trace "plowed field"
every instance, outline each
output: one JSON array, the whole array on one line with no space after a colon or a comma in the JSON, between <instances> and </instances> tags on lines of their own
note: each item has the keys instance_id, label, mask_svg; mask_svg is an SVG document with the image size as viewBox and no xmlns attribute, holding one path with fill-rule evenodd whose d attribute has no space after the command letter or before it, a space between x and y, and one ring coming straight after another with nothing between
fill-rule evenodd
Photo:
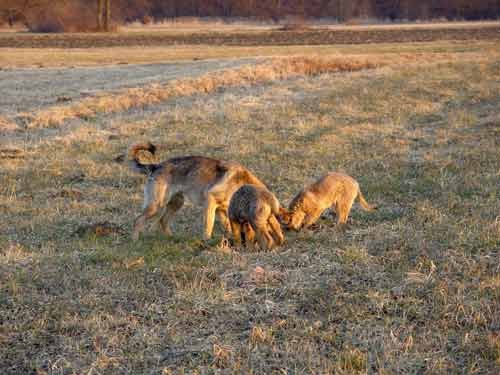
<instances>
[{"instance_id":1,"label":"plowed field","mask_svg":"<svg viewBox=\"0 0 500 375\"><path fill-rule=\"evenodd\" d=\"M478 25L460 28L439 27L421 28L405 28L343 29L314 29L302 31L281 31L275 30L259 32L236 32L232 33L214 32L200 32L180 34L175 34L166 32L150 33L79 34L17 34L7 33L0 37L0 47L37 48L80 48L126 46L157 46L179 44L197 44L220 45L251 46L278 45L305 45L346 44L426 42L441 40L485 40L500 39L500 26L491 26L483 27Z\"/></svg>"}]
</instances>

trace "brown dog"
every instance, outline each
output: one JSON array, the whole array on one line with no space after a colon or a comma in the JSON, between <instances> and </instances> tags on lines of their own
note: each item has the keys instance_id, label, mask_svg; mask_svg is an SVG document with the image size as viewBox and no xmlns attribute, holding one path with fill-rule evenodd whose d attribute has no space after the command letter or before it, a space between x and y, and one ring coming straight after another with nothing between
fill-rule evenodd
<instances>
[{"instance_id":1,"label":"brown dog","mask_svg":"<svg viewBox=\"0 0 500 375\"><path fill-rule=\"evenodd\" d=\"M173 158L158 164L142 164L138 159L140 151L145 151L155 155L156 147L150 143L141 143L131 147L128 155L133 169L148 176L144 189L144 201L142 214L137 217L134 224L133 239L137 240L148 221L160 215L160 226L165 234L171 235L170 223L174 214L183 206L186 197L194 204L203 207L204 238L209 239L212 233L217 212L226 230L230 232L230 227L227 212L230 198L239 187L245 184L250 184L265 187L263 183L248 170L239 163L214 159L200 156L189 156Z\"/></svg>"},{"instance_id":2,"label":"brown dog","mask_svg":"<svg viewBox=\"0 0 500 375\"><path fill-rule=\"evenodd\" d=\"M359 201L362 208L367 211L373 211L376 207L369 205L364 198L356 180L346 174L332 172L320 178L318 181L299 192L290 203L289 210L283 209L280 210L280 219L283 225L290 229L298 231L302 228L307 228L317 221L324 210L331 207L336 212L338 224L345 224L355 199L359 196Z\"/></svg>"},{"instance_id":3,"label":"brown dog","mask_svg":"<svg viewBox=\"0 0 500 375\"><path fill-rule=\"evenodd\" d=\"M264 187L249 185L243 185L234 193L230 201L228 213L234 239L236 244L241 244L241 237L242 231L245 235L246 243L253 247L255 236L262 250L271 249L277 244L279 245L283 244L284 238L280 225L276 217L279 213L280 205L275 196Z\"/></svg>"}]
</instances>

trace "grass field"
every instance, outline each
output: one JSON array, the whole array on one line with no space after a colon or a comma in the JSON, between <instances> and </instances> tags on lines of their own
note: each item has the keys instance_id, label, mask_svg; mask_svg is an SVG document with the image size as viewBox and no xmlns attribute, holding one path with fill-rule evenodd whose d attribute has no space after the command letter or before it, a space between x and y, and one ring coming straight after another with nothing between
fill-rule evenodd
<instances>
[{"instance_id":1,"label":"grass field","mask_svg":"<svg viewBox=\"0 0 500 375\"><path fill-rule=\"evenodd\" d=\"M471 43L464 43L456 41L442 41L401 44L389 43L349 45L331 45L299 46L295 45L283 46L217 46L195 45L180 45L143 48L139 47L83 48L68 49L60 48L3 48L0 57L0 69L9 70L20 68L72 67L139 64L151 64L168 62L231 59L240 58L302 56L306 55L335 57L349 55L385 57L398 59L402 54L425 54L425 58L432 59L435 55L444 54L454 56L458 53L477 53L481 55L486 51L490 53L498 53L498 41L486 41L482 40Z\"/></svg>"},{"instance_id":2,"label":"grass field","mask_svg":"<svg viewBox=\"0 0 500 375\"><path fill-rule=\"evenodd\" d=\"M282 374L338 373L421 374L451 373L494 374L500 370L500 114L500 68L498 44L487 42L464 45L448 42L386 45L360 51L360 46L329 47L332 53L319 53L293 63L273 53L273 59L213 74L209 73L156 86L75 99L16 117L0 113L5 122L0 141L0 372L8 374L225 373ZM287 244L273 253L253 253L224 246L220 225L212 241L201 242L201 208L188 206L175 218L175 236L166 239L153 227L138 243L130 243L131 222L141 209L143 178L131 172L122 160L129 144L148 139L160 146L159 159L192 153L240 161L264 180L285 205L301 187L328 171L341 170L358 179L366 199L380 208L371 214L354 208L346 231L336 229L330 213L324 215L315 233L287 233ZM213 59L240 58L226 53ZM280 50L280 56L300 54Z\"/></svg>"}]
</instances>

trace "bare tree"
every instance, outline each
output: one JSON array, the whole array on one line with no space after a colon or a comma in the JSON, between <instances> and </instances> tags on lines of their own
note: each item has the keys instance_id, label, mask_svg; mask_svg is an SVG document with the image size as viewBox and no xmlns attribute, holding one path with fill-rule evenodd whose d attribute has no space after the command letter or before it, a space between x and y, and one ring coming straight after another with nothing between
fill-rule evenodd
<instances>
[{"instance_id":1,"label":"bare tree","mask_svg":"<svg viewBox=\"0 0 500 375\"><path fill-rule=\"evenodd\" d=\"M104 5L104 1L102 0L97 0L97 27L100 32L103 28L103 21Z\"/></svg>"},{"instance_id":2,"label":"bare tree","mask_svg":"<svg viewBox=\"0 0 500 375\"><path fill-rule=\"evenodd\" d=\"M300 15L304 17L334 17L342 21L346 21L353 17L401 20L402 19L425 19L442 17L450 19L479 19L500 17L500 0L336 0L112 0L90 0L92 6L88 6L89 0L0 0L0 21L6 23L23 22L32 30L89 30L95 27L101 31L112 31L112 14L116 21L129 22L135 20L142 20L147 14L157 19L184 16L213 16L226 17L243 16L277 20L290 15Z\"/></svg>"},{"instance_id":3,"label":"bare tree","mask_svg":"<svg viewBox=\"0 0 500 375\"><path fill-rule=\"evenodd\" d=\"M110 31L111 27L111 0L105 0L105 6L104 25L104 30L108 32Z\"/></svg>"},{"instance_id":4,"label":"bare tree","mask_svg":"<svg viewBox=\"0 0 500 375\"><path fill-rule=\"evenodd\" d=\"M111 31L111 0L97 0L97 27L99 31Z\"/></svg>"}]
</instances>

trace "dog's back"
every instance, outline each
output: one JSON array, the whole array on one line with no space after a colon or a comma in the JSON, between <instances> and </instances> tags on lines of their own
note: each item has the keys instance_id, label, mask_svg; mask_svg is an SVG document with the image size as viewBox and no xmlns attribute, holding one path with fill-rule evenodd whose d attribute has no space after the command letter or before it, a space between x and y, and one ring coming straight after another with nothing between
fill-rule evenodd
<instances>
[{"instance_id":1,"label":"dog's back","mask_svg":"<svg viewBox=\"0 0 500 375\"><path fill-rule=\"evenodd\" d=\"M185 156L183 157L177 157L169 159L162 163L166 168L170 176L170 179L178 184L182 184L187 182L191 183L195 181L200 184L209 185L220 179L228 170L228 168L222 160L199 156Z\"/></svg>"},{"instance_id":2,"label":"dog's back","mask_svg":"<svg viewBox=\"0 0 500 375\"><path fill-rule=\"evenodd\" d=\"M249 184L245 184L236 191L231 198L229 206L228 213L230 220L239 222L240 223L248 222L254 225L257 221L265 219L267 221L269 215L273 214L275 215L279 214L279 202L274 195L265 188Z\"/></svg>"},{"instance_id":3,"label":"dog's back","mask_svg":"<svg viewBox=\"0 0 500 375\"><path fill-rule=\"evenodd\" d=\"M148 175L157 174L169 174L171 180L177 181L180 183L187 180L198 180L207 184L212 183L223 176L227 172L228 168L227 163L220 160L201 156L186 156L170 158L158 164L154 163L145 164L140 161L140 154L145 152L154 156L157 150L156 146L149 142L133 145L129 150L128 155L132 168L137 172Z\"/></svg>"},{"instance_id":4,"label":"dog's back","mask_svg":"<svg viewBox=\"0 0 500 375\"><path fill-rule=\"evenodd\" d=\"M310 186L307 190L309 193L314 195L317 204L324 209L325 209L342 200L353 195L356 196L359 189L359 183L351 177L341 173L333 172L324 176Z\"/></svg>"}]
</instances>

